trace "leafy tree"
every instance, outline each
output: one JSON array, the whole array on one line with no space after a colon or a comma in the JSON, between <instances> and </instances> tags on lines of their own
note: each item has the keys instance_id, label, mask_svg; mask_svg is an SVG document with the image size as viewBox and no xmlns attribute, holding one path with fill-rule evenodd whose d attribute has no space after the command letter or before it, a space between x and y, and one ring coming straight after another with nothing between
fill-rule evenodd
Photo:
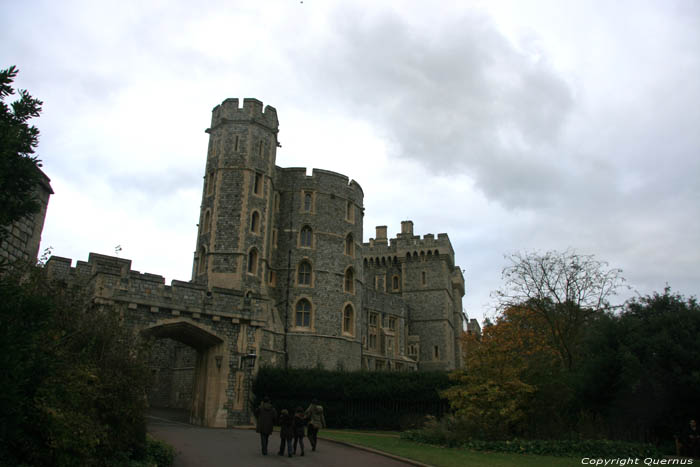
<instances>
[{"instance_id":1,"label":"leafy tree","mask_svg":"<svg viewBox=\"0 0 700 467\"><path fill-rule=\"evenodd\" d=\"M662 295L658 293L630 300L621 315L612 315L599 319L590 328L584 343L583 362L576 377L579 405L606 420L608 430L612 435L649 441L669 440L674 432L685 425L690 418L700 418L700 342L697 337L700 333L700 306L694 298L687 299L673 292L667 287Z\"/></svg>"},{"instance_id":2,"label":"leafy tree","mask_svg":"<svg viewBox=\"0 0 700 467\"><path fill-rule=\"evenodd\" d=\"M479 438L501 438L524 433L529 430L524 425L529 416L533 404L545 381L560 367L556 351L550 345L546 335L541 330L544 324L539 316L526 307L515 307L504 310L494 323L486 322L481 335L464 333L461 337L466 369L453 372L450 379L456 384L441 393L449 400L456 415L471 434Z\"/></svg>"},{"instance_id":3,"label":"leafy tree","mask_svg":"<svg viewBox=\"0 0 700 467\"><path fill-rule=\"evenodd\" d=\"M501 310L516 307L527 307L536 315L543 319L547 326L552 345L556 348L565 367L570 370L576 362L576 352L584 327L594 315L613 309L608 300L624 282L620 269L609 268L607 263L597 260L594 256L579 254L571 250L562 252L552 251L544 253L516 253L508 257L511 264L503 270L504 287L494 293Z\"/></svg>"},{"instance_id":4,"label":"leafy tree","mask_svg":"<svg viewBox=\"0 0 700 467\"><path fill-rule=\"evenodd\" d=\"M18 90L19 99L9 105L5 103L5 98L15 93L12 84L18 72L15 65L0 71L0 235L2 235L2 228L28 215L38 211L39 205L34 196L34 191L40 180L40 174L38 169L41 165L40 160L33 154L38 144L39 130L28 123L31 118L38 117L41 111L42 101L32 97L26 90Z\"/></svg>"}]
</instances>

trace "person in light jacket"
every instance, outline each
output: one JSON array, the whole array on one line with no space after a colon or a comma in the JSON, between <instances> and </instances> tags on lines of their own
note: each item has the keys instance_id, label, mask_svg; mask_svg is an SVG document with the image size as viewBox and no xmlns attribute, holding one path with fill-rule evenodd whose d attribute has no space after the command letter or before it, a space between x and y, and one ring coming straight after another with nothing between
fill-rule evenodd
<instances>
[{"instance_id":1,"label":"person in light jacket","mask_svg":"<svg viewBox=\"0 0 700 467\"><path fill-rule=\"evenodd\" d=\"M312 451L316 451L317 441L317 435L320 428L325 428L326 424L325 420L323 407L320 405L318 400L314 398L305 412L306 417L308 420L308 426L307 435L312 447Z\"/></svg>"}]
</instances>

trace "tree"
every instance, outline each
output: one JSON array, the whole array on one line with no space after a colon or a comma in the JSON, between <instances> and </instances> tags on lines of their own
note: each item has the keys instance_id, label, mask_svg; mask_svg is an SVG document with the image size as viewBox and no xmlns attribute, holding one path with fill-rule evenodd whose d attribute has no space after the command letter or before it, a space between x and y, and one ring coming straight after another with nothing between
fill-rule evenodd
<instances>
[{"instance_id":1,"label":"tree","mask_svg":"<svg viewBox=\"0 0 700 467\"><path fill-rule=\"evenodd\" d=\"M526 307L546 322L552 345L556 348L565 367L570 370L574 366L576 359L576 351L583 328L592 316L613 309L608 300L624 282L620 269L609 268L607 263L595 259L594 255L581 255L570 249L563 252L552 251L541 253L534 252L513 254L507 258L511 264L502 271L504 286L494 293L501 310L516 307Z\"/></svg>"},{"instance_id":2,"label":"tree","mask_svg":"<svg viewBox=\"0 0 700 467\"><path fill-rule=\"evenodd\" d=\"M41 111L42 101L32 97L26 90L18 90L20 98L9 105L5 103L5 98L15 93L12 84L18 73L15 65L0 71L0 235L2 235L2 228L26 216L38 211L39 205L33 193L41 179L39 169L41 162L34 153L38 144L39 130L28 122L31 118L38 117Z\"/></svg>"},{"instance_id":3,"label":"tree","mask_svg":"<svg viewBox=\"0 0 700 467\"><path fill-rule=\"evenodd\" d=\"M514 307L505 310L497 317L494 323L486 322L481 335L465 333L461 336L465 368L451 373L451 379L455 384L441 394L448 399L455 414L472 436L480 438L506 438L513 435L521 435L531 430L525 425L532 412L531 408L543 386L550 383L552 374L560 366L556 351L550 346L545 334L541 330L541 318L525 307ZM552 399L547 402L552 406Z\"/></svg>"}]
</instances>

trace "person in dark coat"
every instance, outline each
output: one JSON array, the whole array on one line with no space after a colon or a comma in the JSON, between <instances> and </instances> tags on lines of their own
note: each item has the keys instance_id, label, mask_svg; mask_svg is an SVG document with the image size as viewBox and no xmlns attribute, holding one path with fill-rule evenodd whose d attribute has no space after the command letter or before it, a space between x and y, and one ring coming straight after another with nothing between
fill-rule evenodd
<instances>
[{"instance_id":1,"label":"person in dark coat","mask_svg":"<svg viewBox=\"0 0 700 467\"><path fill-rule=\"evenodd\" d=\"M296 456L297 447L298 443L300 446L301 456L304 456L304 430L306 425L306 421L302 407L296 407L293 422L294 437L293 448L293 452Z\"/></svg>"},{"instance_id":2,"label":"person in dark coat","mask_svg":"<svg viewBox=\"0 0 700 467\"><path fill-rule=\"evenodd\" d=\"M272 405L268 396L265 396L262 402L255 412L257 419L256 432L260 433L262 453L264 455L268 455L268 443L269 437L273 430L274 423L277 417L277 413L275 409Z\"/></svg>"},{"instance_id":3,"label":"person in dark coat","mask_svg":"<svg viewBox=\"0 0 700 467\"><path fill-rule=\"evenodd\" d=\"M700 429L699 431L695 420L690 420L681 437L681 455L682 455L694 458L700 458Z\"/></svg>"},{"instance_id":4,"label":"person in dark coat","mask_svg":"<svg viewBox=\"0 0 700 467\"><path fill-rule=\"evenodd\" d=\"M284 455L284 449L285 443L287 446L288 456L292 458L292 440L294 436L293 417L289 413L287 409L282 409L281 411L279 420L281 428L280 435L280 446L278 454L280 456Z\"/></svg>"},{"instance_id":5,"label":"person in dark coat","mask_svg":"<svg viewBox=\"0 0 700 467\"><path fill-rule=\"evenodd\" d=\"M312 447L312 451L316 451L317 440L317 436L319 429L326 426L323 408L320 404L318 400L314 398L309 406L306 410L305 415L308 420L308 437Z\"/></svg>"}]
</instances>

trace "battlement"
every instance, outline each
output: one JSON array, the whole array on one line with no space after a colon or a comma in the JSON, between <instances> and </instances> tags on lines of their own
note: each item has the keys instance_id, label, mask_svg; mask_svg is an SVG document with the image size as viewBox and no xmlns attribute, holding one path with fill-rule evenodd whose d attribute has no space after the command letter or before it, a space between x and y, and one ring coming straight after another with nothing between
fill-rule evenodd
<instances>
[{"instance_id":1,"label":"battlement","mask_svg":"<svg viewBox=\"0 0 700 467\"><path fill-rule=\"evenodd\" d=\"M247 98L243 99L243 108L239 107L239 99L235 98L227 98L222 103L213 108L212 113L211 128L206 131L212 130L223 124L230 122L243 122L248 123L252 122L260 124L277 133L279 124L276 109L268 104L263 111L263 103L257 99L251 98Z\"/></svg>"},{"instance_id":2,"label":"battlement","mask_svg":"<svg viewBox=\"0 0 700 467\"><path fill-rule=\"evenodd\" d=\"M361 200L364 195L362 188L356 181L343 174L327 170L315 168L312 169L312 175L308 176L306 167L296 167L286 168L276 167L282 184L302 184L310 188L314 187L328 192L341 194L342 190L349 189L358 192Z\"/></svg>"},{"instance_id":3,"label":"battlement","mask_svg":"<svg viewBox=\"0 0 700 467\"><path fill-rule=\"evenodd\" d=\"M213 288L209 291L204 285L176 280L172 280L170 285L165 285L165 278L160 275L130 270L131 260L93 253L89 253L88 262L78 261L75 267L71 267L71 259L53 256L46 263L47 274L50 279L78 285L96 285L92 288L93 298L96 302L102 303L106 301L128 303L129 309L144 305L152 312L162 309L168 309L174 316L183 313L195 313L198 317L207 315L230 318L236 322L242 320L264 321L265 298L257 295L246 297L243 292L229 289Z\"/></svg>"},{"instance_id":4,"label":"battlement","mask_svg":"<svg viewBox=\"0 0 700 467\"><path fill-rule=\"evenodd\" d=\"M439 252L436 254L449 254L452 260L454 257L454 251L447 233L438 233L437 238L431 233L425 234L422 238L418 235L413 235L413 221L402 221L402 232L397 234L396 238L387 239L387 235L386 226L376 226L376 238L370 238L369 242L363 244L364 255L370 257L386 255L385 254L403 256L407 253L418 255Z\"/></svg>"}]
</instances>

